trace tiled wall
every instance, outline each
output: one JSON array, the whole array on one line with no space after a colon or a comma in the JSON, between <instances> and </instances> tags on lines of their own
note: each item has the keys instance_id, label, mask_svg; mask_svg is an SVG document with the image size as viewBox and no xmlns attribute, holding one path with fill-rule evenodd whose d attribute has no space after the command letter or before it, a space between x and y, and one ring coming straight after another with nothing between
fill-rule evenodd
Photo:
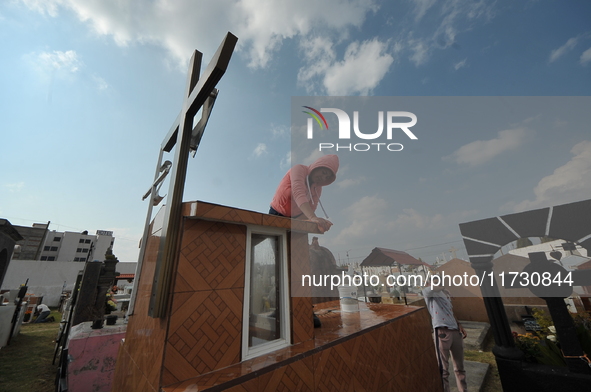
<instances>
[{"instance_id":1,"label":"tiled wall","mask_svg":"<svg viewBox=\"0 0 591 392\"><path fill-rule=\"evenodd\" d=\"M155 270L157 253L160 242L160 236L154 235L149 237L147 247L140 278L137 282L138 288L134 315L130 317L125 338L125 342L119 349L112 392L147 391L158 392L160 383L160 377L166 332L167 319L149 318L148 311L152 283Z\"/></svg>"},{"instance_id":2,"label":"tiled wall","mask_svg":"<svg viewBox=\"0 0 591 392\"><path fill-rule=\"evenodd\" d=\"M167 385L193 377L239 362L240 356L245 263L246 253L246 226L213 221L186 219L184 226L180 258L175 280L173 301L164 361L162 385Z\"/></svg>"},{"instance_id":3,"label":"tiled wall","mask_svg":"<svg viewBox=\"0 0 591 392\"><path fill-rule=\"evenodd\" d=\"M313 308L311 295L311 291L308 289L308 295L300 297L291 297L291 304L292 342L295 344L314 338L313 313ZM288 247L290 279L290 285L292 276L300 276L302 272L309 273L309 264L308 235L304 233L291 232L288 238ZM298 290L302 291L301 286Z\"/></svg>"}]
</instances>

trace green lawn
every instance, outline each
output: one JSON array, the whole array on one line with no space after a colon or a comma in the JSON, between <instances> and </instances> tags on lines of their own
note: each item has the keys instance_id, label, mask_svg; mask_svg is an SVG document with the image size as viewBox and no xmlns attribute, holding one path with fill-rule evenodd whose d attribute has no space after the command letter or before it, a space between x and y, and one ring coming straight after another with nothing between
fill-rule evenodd
<instances>
[{"instance_id":1,"label":"green lawn","mask_svg":"<svg viewBox=\"0 0 591 392\"><path fill-rule=\"evenodd\" d=\"M19 334L11 340L9 345L0 349L0 391L23 392L55 392L54 382L57 370L57 365L52 365L55 346L54 341L59 330L60 313L52 310L51 315L55 318L55 322L35 324L23 324Z\"/></svg>"}]
</instances>

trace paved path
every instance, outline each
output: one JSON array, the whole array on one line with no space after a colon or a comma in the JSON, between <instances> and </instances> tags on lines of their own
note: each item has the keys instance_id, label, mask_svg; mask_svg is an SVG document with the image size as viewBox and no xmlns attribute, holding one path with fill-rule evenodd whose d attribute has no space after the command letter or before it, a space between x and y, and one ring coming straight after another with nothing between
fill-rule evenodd
<instances>
[{"instance_id":1,"label":"paved path","mask_svg":"<svg viewBox=\"0 0 591 392\"><path fill-rule=\"evenodd\" d=\"M464 341L465 350L483 350L483 346L490 330L490 325L487 323L478 322L460 321L468 335ZM466 376L469 392L480 392L481 388L490 366L490 364L471 361L465 361L465 366L467 374ZM454 374L452 361L450 359L450 388L452 392L458 392Z\"/></svg>"}]
</instances>

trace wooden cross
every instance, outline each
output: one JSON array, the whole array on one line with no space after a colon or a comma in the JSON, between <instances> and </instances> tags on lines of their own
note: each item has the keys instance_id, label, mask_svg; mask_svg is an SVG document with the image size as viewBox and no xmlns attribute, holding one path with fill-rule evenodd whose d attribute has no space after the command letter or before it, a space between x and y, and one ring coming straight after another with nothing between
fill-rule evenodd
<instances>
[{"instance_id":1,"label":"wooden cross","mask_svg":"<svg viewBox=\"0 0 591 392\"><path fill-rule=\"evenodd\" d=\"M166 312L173 268L178 255L178 244L181 220L182 200L190 151L198 148L202 135L218 91L214 88L225 73L238 38L229 32L224 39L200 79L199 77L202 54L195 50L190 62L182 109L163 141L161 145L154 181L151 188L144 197L151 195L135 277L139 278L149 236L149 227L151 222L152 208L163 199L158 195L157 188L167 174L171 175L163 225L160 237L160 241L154 278L150 299L149 316L156 318L163 317ZM162 165L163 152L170 152L176 144L173 162L167 161ZM139 287L139 283L133 293L128 314L133 314L133 307ZM202 118L194 128L193 119L202 108Z\"/></svg>"}]
</instances>

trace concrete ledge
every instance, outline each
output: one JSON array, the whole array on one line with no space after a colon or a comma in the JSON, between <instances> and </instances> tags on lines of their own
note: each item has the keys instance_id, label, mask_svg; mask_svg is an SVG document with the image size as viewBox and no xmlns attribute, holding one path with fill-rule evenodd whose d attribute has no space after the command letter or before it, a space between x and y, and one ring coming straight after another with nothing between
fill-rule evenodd
<instances>
[{"instance_id":1,"label":"concrete ledge","mask_svg":"<svg viewBox=\"0 0 591 392\"><path fill-rule=\"evenodd\" d=\"M471 361L465 361L466 376L468 391L473 392L480 392L485 378L489 370L490 364ZM453 364L450 359L450 370L449 368L450 376L450 392L458 392L453 368Z\"/></svg>"}]
</instances>

